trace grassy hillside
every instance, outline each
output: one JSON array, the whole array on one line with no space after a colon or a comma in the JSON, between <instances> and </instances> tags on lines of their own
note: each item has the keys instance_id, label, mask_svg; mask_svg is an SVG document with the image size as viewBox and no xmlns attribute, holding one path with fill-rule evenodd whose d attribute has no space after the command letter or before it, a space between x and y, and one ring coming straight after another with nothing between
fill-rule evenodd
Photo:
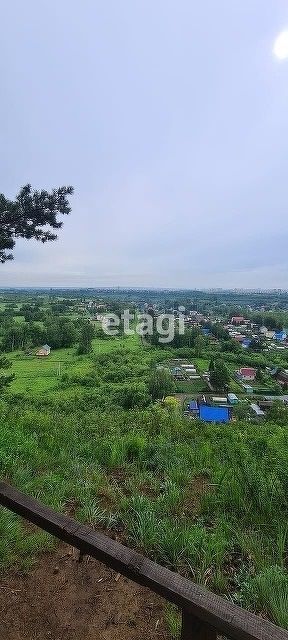
<instances>
[{"instance_id":1,"label":"grassy hillside","mask_svg":"<svg viewBox=\"0 0 288 640\"><path fill-rule=\"evenodd\" d=\"M1 400L0 463L2 476L21 489L59 510L99 528L112 530L118 539L141 550L155 559L245 606L269 616L275 622L288 628L287 525L288 466L287 427L265 422L261 426L241 421L219 426L186 420L178 409L151 402L147 386L152 366L164 356L162 350L144 348L137 337L115 340L94 340L92 355L76 356L74 348L55 350L45 361L15 353L11 354L16 379ZM13 563L28 567L39 550L53 543L45 533L28 529L14 514L0 510L0 562L3 569ZM197 365L206 369L208 361L199 359Z\"/></svg>"}]
</instances>

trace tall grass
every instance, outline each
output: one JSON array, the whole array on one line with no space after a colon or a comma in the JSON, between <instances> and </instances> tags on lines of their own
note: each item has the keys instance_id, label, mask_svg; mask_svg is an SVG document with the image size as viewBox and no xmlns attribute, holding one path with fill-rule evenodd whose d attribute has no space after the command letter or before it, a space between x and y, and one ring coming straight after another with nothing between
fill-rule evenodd
<instances>
[{"instance_id":1,"label":"tall grass","mask_svg":"<svg viewBox=\"0 0 288 640\"><path fill-rule=\"evenodd\" d=\"M74 386L60 389L44 396L8 395L0 403L0 459L1 475L20 488L58 510L69 513L72 504L75 517L101 528L117 527L120 522L124 539L131 545L170 567L256 611L263 612L279 624L288 627L285 611L287 604L287 561L288 469L287 428L266 422L260 426L245 422L219 426L187 421L159 406L127 410L114 406L115 392L121 388L121 382L107 384L101 377L102 363L96 358L97 375L100 379L100 388ZM17 517L0 509L0 563L2 567L26 558L30 561L38 550L50 543L44 535L26 528ZM137 350L132 357L143 377L143 362L137 361ZM119 361L114 356L113 366L117 368Z\"/></svg>"}]
</instances>

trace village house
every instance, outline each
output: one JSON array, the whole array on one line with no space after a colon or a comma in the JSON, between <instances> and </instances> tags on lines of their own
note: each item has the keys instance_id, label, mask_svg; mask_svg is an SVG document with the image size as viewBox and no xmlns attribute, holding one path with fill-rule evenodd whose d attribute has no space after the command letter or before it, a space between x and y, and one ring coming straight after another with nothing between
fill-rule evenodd
<instances>
[{"instance_id":1,"label":"village house","mask_svg":"<svg viewBox=\"0 0 288 640\"><path fill-rule=\"evenodd\" d=\"M242 343L245 339L245 335L239 334L238 334L234 336L234 338L237 342Z\"/></svg>"},{"instance_id":2,"label":"village house","mask_svg":"<svg viewBox=\"0 0 288 640\"><path fill-rule=\"evenodd\" d=\"M245 393L249 394L253 394L253 388L252 386L247 384L243 384L243 388L245 392Z\"/></svg>"},{"instance_id":3,"label":"village house","mask_svg":"<svg viewBox=\"0 0 288 640\"><path fill-rule=\"evenodd\" d=\"M231 318L231 324L236 325L244 324L245 322L245 320L243 316L235 316Z\"/></svg>"},{"instance_id":4,"label":"village house","mask_svg":"<svg viewBox=\"0 0 288 640\"><path fill-rule=\"evenodd\" d=\"M36 356L45 357L46 357L50 354L51 350L51 347L49 345L45 344L36 352Z\"/></svg>"},{"instance_id":5,"label":"village house","mask_svg":"<svg viewBox=\"0 0 288 640\"><path fill-rule=\"evenodd\" d=\"M287 336L286 332L283 330L281 331L277 331L275 334L275 338L276 340L281 342L285 340Z\"/></svg>"},{"instance_id":6,"label":"village house","mask_svg":"<svg viewBox=\"0 0 288 640\"><path fill-rule=\"evenodd\" d=\"M238 404L239 401L238 398L235 393L228 393L227 397L230 404L234 405Z\"/></svg>"},{"instance_id":7,"label":"village house","mask_svg":"<svg viewBox=\"0 0 288 640\"><path fill-rule=\"evenodd\" d=\"M259 418L263 417L265 416L265 412L260 408L258 404L254 403L251 403L250 407L253 413Z\"/></svg>"},{"instance_id":8,"label":"village house","mask_svg":"<svg viewBox=\"0 0 288 640\"><path fill-rule=\"evenodd\" d=\"M199 404L199 416L200 420L207 422L224 423L228 422L231 418L231 412L228 406L209 406L205 404ZM226 402L228 400L225 398Z\"/></svg>"},{"instance_id":9,"label":"village house","mask_svg":"<svg viewBox=\"0 0 288 640\"><path fill-rule=\"evenodd\" d=\"M266 336L268 331L267 327L263 325L263 326L260 327L259 332L261 334L264 336Z\"/></svg>"},{"instance_id":10,"label":"village house","mask_svg":"<svg viewBox=\"0 0 288 640\"><path fill-rule=\"evenodd\" d=\"M266 332L266 336L264 336L268 339L273 340L275 337L275 331L273 330L267 330Z\"/></svg>"},{"instance_id":11,"label":"village house","mask_svg":"<svg viewBox=\"0 0 288 640\"><path fill-rule=\"evenodd\" d=\"M177 380L184 380L185 378L184 374L183 376L183 371L181 367L174 367L171 369L171 373L174 379Z\"/></svg>"},{"instance_id":12,"label":"village house","mask_svg":"<svg viewBox=\"0 0 288 640\"><path fill-rule=\"evenodd\" d=\"M242 381L254 381L256 377L256 369L255 369L251 367L242 367L244 368L240 368L236 373L238 377L240 377Z\"/></svg>"},{"instance_id":13,"label":"village house","mask_svg":"<svg viewBox=\"0 0 288 640\"><path fill-rule=\"evenodd\" d=\"M279 372L278 373L276 377L278 382L282 385L288 385L288 369L286 369Z\"/></svg>"}]
</instances>

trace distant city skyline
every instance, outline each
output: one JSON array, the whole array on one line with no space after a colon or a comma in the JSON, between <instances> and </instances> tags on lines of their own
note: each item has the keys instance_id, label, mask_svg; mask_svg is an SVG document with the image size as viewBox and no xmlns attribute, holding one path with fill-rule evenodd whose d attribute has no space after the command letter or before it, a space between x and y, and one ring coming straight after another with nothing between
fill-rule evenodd
<instances>
[{"instance_id":1,"label":"distant city skyline","mask_svg":"<svg viewBox=\"0 0 288 640\"><path fill-rule=\"evenodd\" d=\"M104 291L111 291L128 292L133 291L137 292L141 291L146 292L175 292L184 293L188 292L219 293L242 293L248 295L252 293L267 294L288 294L288 289L281 289L277 288L265 289L258 288L254 289L234 288L227 289L221 288L184 288L154 287L132 287L126 286L121 287L117 285L109 287L85 287L69 286L65 287L57 286L53 287L47 286L38 286L12 285L10 286L4 286L0 287L0 292L11 291L89 291L93 292Z\"/></svg>"},{"instance_id":2,"label":"distant city skyline","mask_svg":"<svg viewBox=\"0 0 288 640\"><path fill-rule=\"evenodd\" d=\"M57 243L42 245L35 242L17 241L14 261L0 266L0 286L127 287L182 289L288 289L288 155L288 6L286 0L275 0L264 7L262 0L236 2L207 0L204 4L196 1L146 0L102 3L97 0L47 2L11 0L2 7L0 54L2 93L0 108L1 126L0 190L10 199L28 182L35 188L51 188L71 183L75 188L71 215L65 219Z\"/></svg>"}]
</instances>

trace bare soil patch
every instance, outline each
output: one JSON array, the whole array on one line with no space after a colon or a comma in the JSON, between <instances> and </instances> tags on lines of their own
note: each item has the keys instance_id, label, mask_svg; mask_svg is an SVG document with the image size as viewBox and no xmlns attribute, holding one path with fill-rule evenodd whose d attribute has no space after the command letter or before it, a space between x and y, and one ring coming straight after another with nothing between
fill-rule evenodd
<instances>
[{"instance_id":1,"label":"bare soil patch","mask_svg":"<svg viewBox=\"0 0 288 640\"><path fill-rule=\"evenodd\" d=\"M144 640L168 640L169 636L164 621L164 610L165 602L146 588L141 587L116 573L90 557L85 557L82 563L78 563L76 554L66 545L60 545L54 552L41 555L30 572L24 574L12 569L0 577L0 640Z\"/></svg>"}]
</instances>

